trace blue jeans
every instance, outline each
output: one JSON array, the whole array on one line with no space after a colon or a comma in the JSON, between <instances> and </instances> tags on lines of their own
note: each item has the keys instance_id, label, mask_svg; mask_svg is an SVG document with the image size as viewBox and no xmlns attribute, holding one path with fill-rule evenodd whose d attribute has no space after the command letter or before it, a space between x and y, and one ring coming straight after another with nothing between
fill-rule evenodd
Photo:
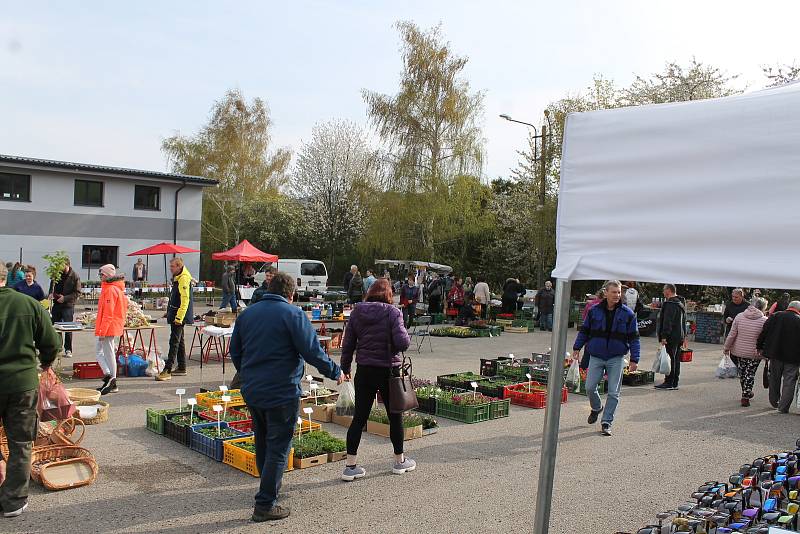
<instances>
[{"instance_id":1,"label":"blue jeans","mask_svg":"<svg viewBox=\"0 0 800 534\"><path fill-rule=\"evenodd\" d=\"M226 307L230 304L231 309L234 313L237 308L237 301L235 293L233 294L223 292L222 296L222 300L220 306L220 310Z\"/></svg>"},{"instance_id":2,"label":"blue jeans","mask_svg":"<svg viewBox=\"0 0 800 534\"><path fill-rule=\"evenodd\" d=\"M605 409L603 411L601 422L611 425L613 422L614 416L619 400L624 361L624 356L611 357L608 361L591 355L586 380L586 389L590 404L592 410L598 412L602 409L602 405L600 396L597 390L599 384L603 378L604 372L608 377L608 389Z\"/></svg>"},{"instance_id":3,"label":"blue jeans","mask_svg":"<svg viewBox=\"0 0 800 534\"><path fill-rule=\"evenodd\" d=\"M546 314L542 313L540 315L540 322L539 320L541 330L545 330L552 331L553 325L553 313Z\"/></svg>"},{"instance_id":4,"label":"blue jeans","mask_svg":"<svg viewBox=\"0 0 800 534\"><path fill-rule=\"evenodd\" d=\"M264 409L253 406L249 406L252 417L256 452L256 465L259 470L261 478L260 487L255 497L255 505L262 509L270 509L275 505L282 482L282 477L287 465L299 409L299 403L296 399L288 404L268 409Z\"/></svg>"}]
</instances>

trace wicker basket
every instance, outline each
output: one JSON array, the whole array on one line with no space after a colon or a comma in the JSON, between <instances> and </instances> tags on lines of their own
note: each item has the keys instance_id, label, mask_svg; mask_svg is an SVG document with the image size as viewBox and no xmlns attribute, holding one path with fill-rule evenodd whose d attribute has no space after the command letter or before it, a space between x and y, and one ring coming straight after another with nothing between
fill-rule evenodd
<instances>
[{"instance_id":1,"label":"wicker basket","mask_svg":"<svg viewBox=\"0 0 800 534\"><path fill-rule=\"evenodd\" d=\"M98 466L91 452L84 448L76 446L69 446L55 445L48 447L35 448L32 455L31 478L49 490L55 491L79 487L91 484L95 481L98 471Z\"/></svg>"},{"instance_id":2,"label":"wicker basket","mask_svg":"<svg viewBox=\"0 0 800 534\"><path fill-rule=\"evenodd\" d=\"M110 403L100 400L98 401L79 401L75 402L76 406L91 406L95 405L99 406L96 416L89 418L84 418L80 416L80 409L76 413L77 417L82 420L84 424L89 425L99 424L107 421L109 417L109 413Z\"/></svg>"},{"instance_id":3,"label":"wicker basket","mask_svg":"<svg viewBox=\"0 0 800 534\"><path fill-rule=\"evenodd\" d=\"M85 424L80 418L70 418L60 422L48 432L49 426L40 424L36 440L33 445L36 447L44 447L52 445L56 445L77 446L82 442L85 436Z\"/></svg>"},{"instance_id":4,"label":"wicker basket","mask_svg":"<svg viewBox=\"0 0 800 534\"><path fill-rule=\"evenodd\" d=\"M100 392L94 389L82 388L68 388L66 390L69 396L70 400L74 402L85 401L99 401L101 396Z\"/></svg>"}]
</instances>

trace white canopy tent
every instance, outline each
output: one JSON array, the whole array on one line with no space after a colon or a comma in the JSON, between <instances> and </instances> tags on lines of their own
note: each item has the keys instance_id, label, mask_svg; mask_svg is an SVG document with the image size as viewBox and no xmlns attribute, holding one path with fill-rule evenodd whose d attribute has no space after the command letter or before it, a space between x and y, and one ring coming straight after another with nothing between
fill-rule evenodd
<instances>
[{"instance_id":1,"label":"white canopy tent","mask_svg":"<svg viewBox=\"0 0 800 534\"><path fill-rule=\"evenodd\" d=\"M555 271L558 309L554 316L553 354L565 354L571 281L615 279L692 284L781 288L800 288L800 252L797 235L800 225L800 83L726 98L569 114L565 128L557 226L557 259ZM549 388L539 477L535 533L548 533L560 413L559 388ZM549 384L560 383L558 366L552 365Z\"/></svg>"}]
</instances>

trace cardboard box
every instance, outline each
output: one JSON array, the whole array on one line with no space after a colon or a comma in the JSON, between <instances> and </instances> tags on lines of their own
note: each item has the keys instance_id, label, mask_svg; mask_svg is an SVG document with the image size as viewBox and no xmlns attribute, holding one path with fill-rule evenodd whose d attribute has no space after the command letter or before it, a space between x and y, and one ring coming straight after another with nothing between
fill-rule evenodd
<instances>
[{"instance_id":1,"label":"cardboard box","mask_svg":"<svg viewBox=\"0 0 800 534\"><path fill-rule=\"evenodd\" d=\"M352 416L342 416L336 415L335 410L333 410L331 422L338 425L349 428L352 422L353 418Z\"/></svg>"},{"instance_id":2,"label":"cardboard box","mask_svg":"<svg viewBox=\"0 0 800 534\"><path fill-rule=\"evenodd\" d=\"M327 423L332 422L332 418L335 410L335 403L331 403L329 404L324 404L316 406L311 406L313 411L311 415L312 420L319 422Z\"/></svg>"},{"instance_id":3,"label":"cardboard box","mask_svg":"<svg viewBox=\"0 0 800 534\"><path fill-rule=\"evenodd\" d=\"M333 392L329 395L315 397L311 396L303 397L300 398L300 408L301 410L306 407L313 407L317 405L322 405L331 403L335 404L338 397L338 392Z\"/></svg>"},{"instance_id":4,"label":"cardboard box","mask_svg":"<svg viewBox=\"0 0 800 534\"><path fill-rule=\"evenodd\" d=\"M320 455L306 458L301 458L294 456L293 464L295 469L303 469L319 465L322 465L328 462L328 453Z\"/></svg>"},{"instance_id":5,"label":"cardboard box","mask_svg":"<svg viewBox=\"0 0 800 534\"><path fill-rule=\"evenodd\" d=\"M390 434L390 426L387 424L379 423L372 421L368 421L367 426L367 432L373 434L389 438ZM422 431L422 425L417 426L404 429L404 439L405 441L413 439L421 438L423 434Z\"/></svg>"},{"instance_id":6,"label":"cardboard box","mask_svg":"<svg viewBox=\"0 0 800 534\"><path fill-rule=\"evenodd\" d=\"M347 451L342 451L344 452L328 453L328 462L331 463L340 461L345 460L347 456Z\"/></svg>"}]
</instances>

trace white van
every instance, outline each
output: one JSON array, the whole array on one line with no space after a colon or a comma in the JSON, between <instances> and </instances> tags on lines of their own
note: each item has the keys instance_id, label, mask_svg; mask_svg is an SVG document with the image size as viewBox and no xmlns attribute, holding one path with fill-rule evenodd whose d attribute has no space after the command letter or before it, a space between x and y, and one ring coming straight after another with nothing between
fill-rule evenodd
<instances>
[{"instance_id":1,"label":"white van","mask_svg":"<svg viewBox=\"0 0 800 534\"><path fill-rule=\"evenodd\" d=\"M321 293L327 291L328 274L324 262L318 260L302 259L280 259L276 264L268 264L255 275L255 280L259 285L264 281L265 277L264 269L270 265L281 271L291 275L297 281L297 289L299 292L314 293Z\"/></svg>"}]
</instances>

